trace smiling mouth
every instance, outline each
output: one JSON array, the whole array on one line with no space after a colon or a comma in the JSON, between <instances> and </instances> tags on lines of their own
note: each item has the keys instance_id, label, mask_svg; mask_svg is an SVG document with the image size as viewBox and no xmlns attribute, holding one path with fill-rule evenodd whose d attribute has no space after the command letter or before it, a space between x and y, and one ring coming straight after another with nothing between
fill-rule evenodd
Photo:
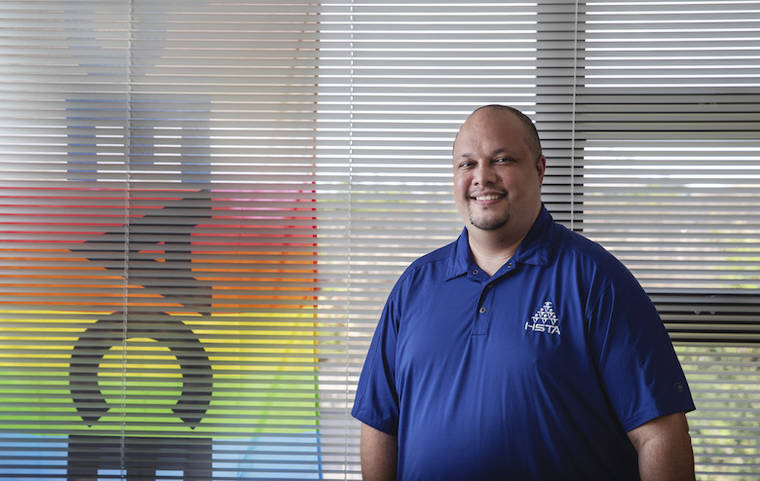
<instances>
[{"instance_id":1,"label":"smiling mouth","mask_svg":"<svg viewBox=\"0 0 760 481\"><path fill-rule=\"evenodd\" d=\"M478 195L470 196L470 199L473 200L480 202L486 202L498 200L504 197L506 195L502 194L481 194L483 195Z\"/></svg>"}]
</instances>

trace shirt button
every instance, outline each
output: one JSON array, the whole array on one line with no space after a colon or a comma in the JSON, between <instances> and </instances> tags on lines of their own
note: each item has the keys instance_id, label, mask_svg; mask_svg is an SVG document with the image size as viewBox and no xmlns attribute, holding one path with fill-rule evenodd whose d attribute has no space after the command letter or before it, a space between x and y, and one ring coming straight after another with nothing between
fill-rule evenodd
<instances>
[{"instance_id":1,"label":"shirt button","mask_svg":"<svg viewBox=\"0 0 760 481\"><path fill-rule=\"evenodd\" d=\"M485 312L487 311L486 307L480 307L479 312L481 314L487 313Z\"/></svg>"},{"instance_id":2,"label":"shirt button","mask_svg":"<svg viewBox=\"0 0 760 481\"><path fill-rule=\"evenodd\" d=\"M475 268L472 272L472 275L478 275L479 271L476 269Z\"/></svg>"}]
</instances>

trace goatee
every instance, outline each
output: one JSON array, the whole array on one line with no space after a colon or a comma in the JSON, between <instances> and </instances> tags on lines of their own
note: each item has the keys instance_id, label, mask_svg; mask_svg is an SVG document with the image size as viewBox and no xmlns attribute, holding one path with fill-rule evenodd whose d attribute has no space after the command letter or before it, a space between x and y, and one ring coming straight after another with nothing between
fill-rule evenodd
<instances>
[{"instance_id":1,"label":"goatee","mask_svg":"<svg viewBox=\"0 0 760 481\"><path fill-rule=\"evenodd\" d=\"M503 214L505 215L499 217L485 218L477 218L470 209L468 213L470 224L482 230L496 230L504 226L508 222L510 217L508 212Z\"/></svg>"}]
</instances>

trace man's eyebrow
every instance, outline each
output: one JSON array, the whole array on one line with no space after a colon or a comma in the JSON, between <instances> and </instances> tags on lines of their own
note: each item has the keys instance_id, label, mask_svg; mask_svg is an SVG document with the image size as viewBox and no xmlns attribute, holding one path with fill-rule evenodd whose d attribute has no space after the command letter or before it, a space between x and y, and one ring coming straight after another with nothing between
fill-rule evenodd
<instances>
[{"instance_id":1,"label":"man's eyebrow","mask_svg":"<svg viewBox=\"0 0 760 481\"><path fill-rule=\"evenodd\" d=\"M491 155L492 157L497 155L502 154L512 155L508 150L507 148L501 147L493 151L492 151ZM459 155L459 158L471 158L472 154L468 152L466 152Z\"/></svg>"}]
</instances>

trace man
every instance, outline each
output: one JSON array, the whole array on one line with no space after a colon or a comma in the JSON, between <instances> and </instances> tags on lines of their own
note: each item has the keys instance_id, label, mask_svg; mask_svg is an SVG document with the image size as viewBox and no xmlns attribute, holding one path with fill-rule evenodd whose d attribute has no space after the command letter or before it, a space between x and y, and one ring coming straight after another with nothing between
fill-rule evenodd
<instances>
[{"instance_id":1,"label":"man","mask_svg":"<svg viewBox=\"0 0 760 481\"><path fill-rule=\"evenodd\" d=\"M540 191L546 164L535 128L528 118L513 108L491 105L475 110L461 127L454 144L454 197L466 227L457 241L414 261L399 279L388 298L365 362L352 413L362 424L361 453L363 480L646 480L669 481L694 479L693 453L684 412L695 409L686 381L666 332L650 300L626 268L600 246L554 222L541 203Z\"/></svg>"}]
</instances>

